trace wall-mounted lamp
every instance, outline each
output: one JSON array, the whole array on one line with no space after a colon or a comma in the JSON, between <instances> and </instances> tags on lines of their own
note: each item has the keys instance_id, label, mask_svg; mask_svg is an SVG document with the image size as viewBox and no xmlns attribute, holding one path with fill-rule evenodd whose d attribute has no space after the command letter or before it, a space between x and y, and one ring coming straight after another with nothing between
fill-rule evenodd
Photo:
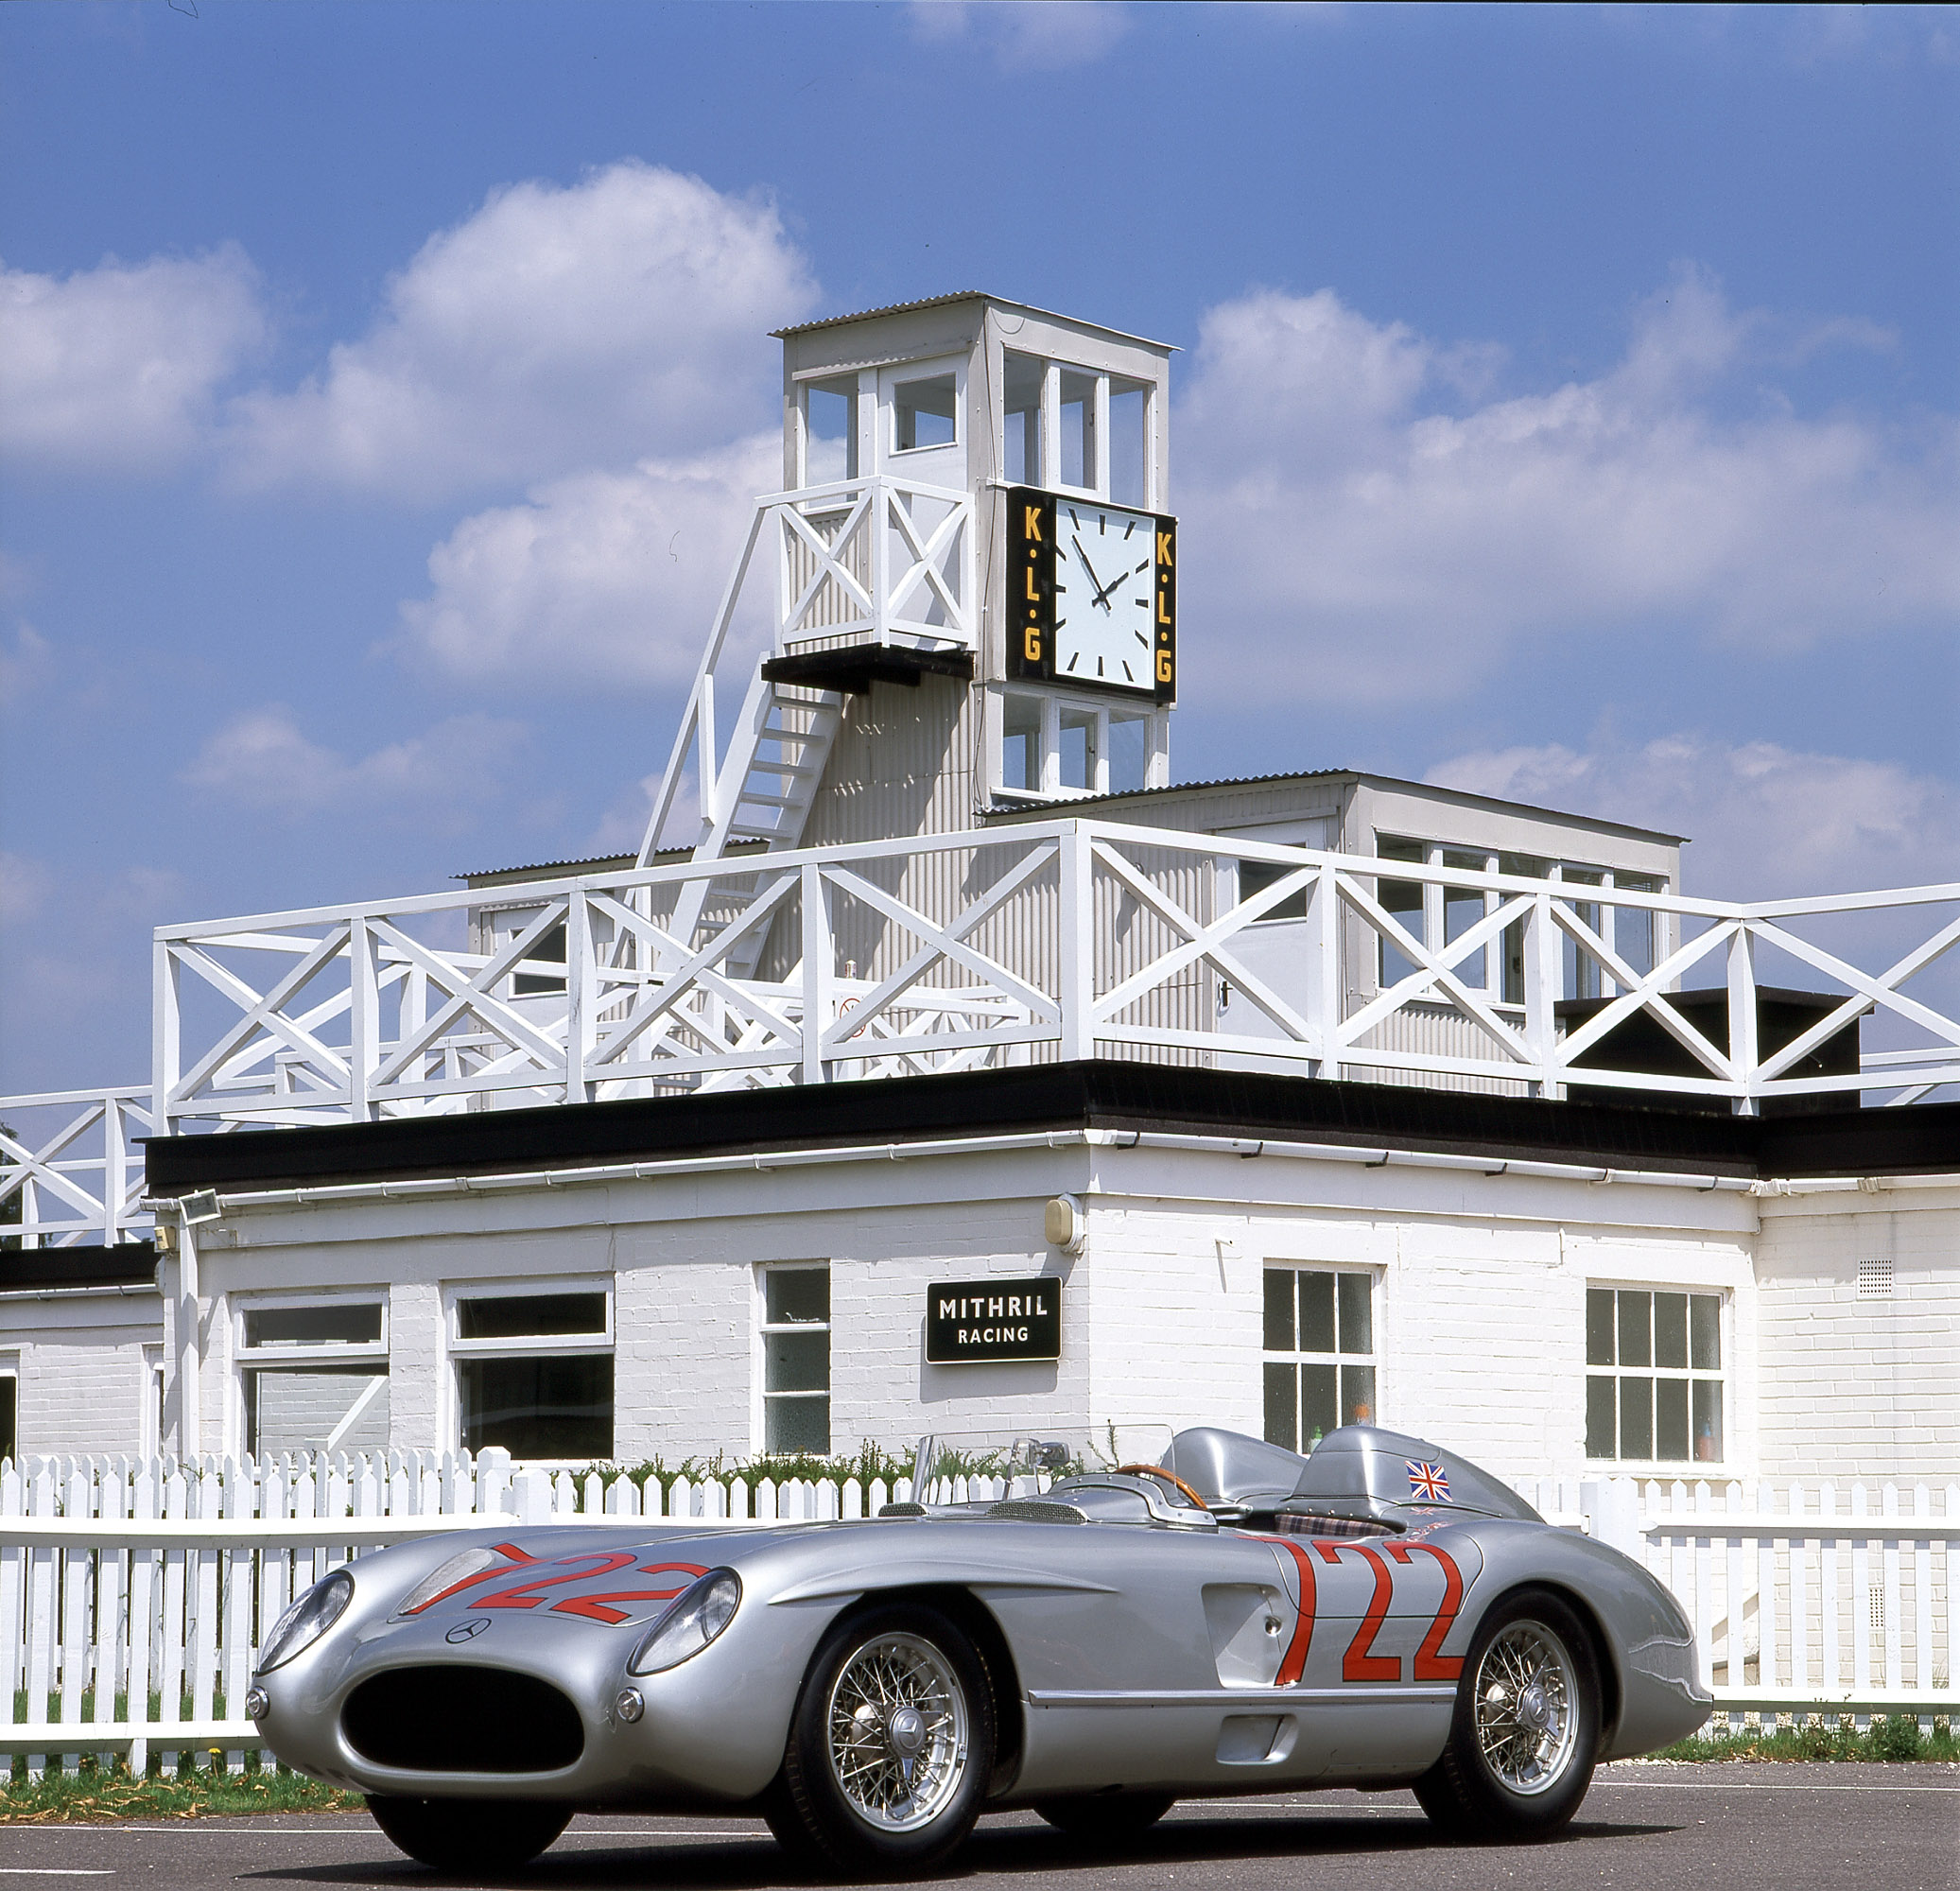
<instances>
[{"instance_id":1,"label":"wall-mounted lamp","mask_svg":"<svg viewBox=\"0 0 1960 1891\"><path fill-rule=\"evenodd\" d=\"M1087 1230L1086 1217L1079 1198L1064 1194L1050 1199L1046 1205L1044 1222L1046 1239L1051 1244L1069 1254L1081 1254L1085 1244Z\"/></svg>"}]
</instances>

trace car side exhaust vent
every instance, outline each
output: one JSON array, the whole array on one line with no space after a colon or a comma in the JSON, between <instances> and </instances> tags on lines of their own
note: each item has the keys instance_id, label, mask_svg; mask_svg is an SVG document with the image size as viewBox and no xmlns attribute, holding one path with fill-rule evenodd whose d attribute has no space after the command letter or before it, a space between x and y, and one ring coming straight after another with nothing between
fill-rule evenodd
<instances>
[{"instance_id":1,"label":"car side exhaust vent","mask_svg":"<svg viewBox=\"0 0 1960 1891\"><path fill-rule=\"evenodd\" d=\"M546 1681L529 1675L484 1666L427 1665L389 1670L363 1682L352 1691L342 1710L342 1728L351 1746L374 1764L410 1772L514 1775L553 1773L572 1765L582 1756L585 1730L572 1701Z\"/></svg>"}]
</instances>

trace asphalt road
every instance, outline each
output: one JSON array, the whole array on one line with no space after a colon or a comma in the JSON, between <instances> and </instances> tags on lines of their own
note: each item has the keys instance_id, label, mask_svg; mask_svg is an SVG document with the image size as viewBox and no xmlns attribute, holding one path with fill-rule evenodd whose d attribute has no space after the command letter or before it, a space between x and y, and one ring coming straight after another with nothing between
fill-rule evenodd
<instances>
[{"instance_id":1,"label":"asphalt road","mask_svg":"<svg viewBox=\"0 0 1960 1891\"><path fill-rule=\"evenodd\" d=\"M1341 1891L1481 1891L1515 1885L1536 1891L1662 1891L1761 1886L1794 1891L1953 1891L1960 1883L1960 1765L1629 1765L1603 1770L1572 1828L1556 1842L1526 1848L1463 1848L1437 1843L1410 1796L1331 1793L1186 1804L1127 1851L1076 1845L1027 1814L985 1819L948 1876L976 1891L1298 1891L1302 1883L1341 1886ZM118 1879L147 1891L182 1886L411 1886L444 1882L395 1851L365 1815L294 1816L93 1826L0 1827L0 1882L78 1891ZM529 1871L491 1882L550 1891L648 1884L668 1891L760 1891L799 1882L760 1826L683 1818L581 1817Z\"/></svg>"}]
</instances>

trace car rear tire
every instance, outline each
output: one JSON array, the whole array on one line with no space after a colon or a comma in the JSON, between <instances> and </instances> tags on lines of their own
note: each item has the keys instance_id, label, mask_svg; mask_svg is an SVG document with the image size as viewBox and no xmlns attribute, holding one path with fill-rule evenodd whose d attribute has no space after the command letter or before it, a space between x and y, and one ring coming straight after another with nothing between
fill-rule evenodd
<instances>
[{"instance_id":1,"label":"car rear tire","mask_svg":"<svg viewBox=\"0 0 1960 1891\"><path fill-rule=\"evenodd\" d=\"M571 1807L553 1803L484 1799L422 1798L370 1796L367 1806L383 1831L402 1851L440 1871L472 1873L522 1867L548 1848L564 1830L571 1816Z\"/></svg>"},{"instance_id":2,"label":"car rear tire","mask_svg":"<svg viewBox=\"0 0 1960 1891\"><path fill-rule=\"evenodd\" d=\"M1095 1843L1119 1843L1138 1837L1164 1817L1175 1803L1175 1796L1166 1793L1105 1793L1060 1798L1038 1803L1034 1809L1046 1822L1075 1838Z\"/></svg>"},{"instance_id":3,"label":"car rear tire","mask_svg":"<svg viewBox=\"0 0 1960 1891\"><path fill-rule=\"evenodd\" d=\"M792 1717L772 1830L794 1856L807 1844L829 1865L848 1873L912 1874L935 1866L963 1841L975 1822L994 1762L995 1726L990 1689L981 1658L960 1626L936 1610L914 1605L890 1605L861 1611L835 1624L814 1657Z\"/></svg>"},{"instance_id":4,"label":"car rear tire","mask_svg":"<svg viewBox=\"0 0 1960 1891\"><path fill-rule=\"evenodd\" d=\"M1588 1788L1599 1745L1601 1691L1591 1639L1571 1606L1550 1590L1522 1589L1498 1603L1480 1626L1464 1663L1448 1746L1433 1767L1414 1784L1414 1794L1433 1824L1455 1836L1517 1840L1547 1836L1570 1821Z\"/></svg>"}]
</instances>

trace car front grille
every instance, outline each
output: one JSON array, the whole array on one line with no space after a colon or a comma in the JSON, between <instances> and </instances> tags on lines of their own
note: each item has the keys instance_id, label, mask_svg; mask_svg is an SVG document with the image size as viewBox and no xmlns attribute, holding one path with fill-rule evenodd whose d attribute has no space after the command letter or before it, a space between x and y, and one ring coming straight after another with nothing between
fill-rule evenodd
<instances>
[{"instance_id":1,"label":"car front grille","mask_svg":"<svg viewBox=\"0 0 1960 1891\"><path fill-rule=\"evenodd\" d=\"M342 1709L342 1727L349 1744L365 1759L388 1768L418 1772L514 1775L556 1772L576 1762L583 1752L584 1729L576 1707L561 1690L534 1676L489 1667L442 1664L392 1669L363 1681L351 1693Z\"/></svg>"}]
</instances>

